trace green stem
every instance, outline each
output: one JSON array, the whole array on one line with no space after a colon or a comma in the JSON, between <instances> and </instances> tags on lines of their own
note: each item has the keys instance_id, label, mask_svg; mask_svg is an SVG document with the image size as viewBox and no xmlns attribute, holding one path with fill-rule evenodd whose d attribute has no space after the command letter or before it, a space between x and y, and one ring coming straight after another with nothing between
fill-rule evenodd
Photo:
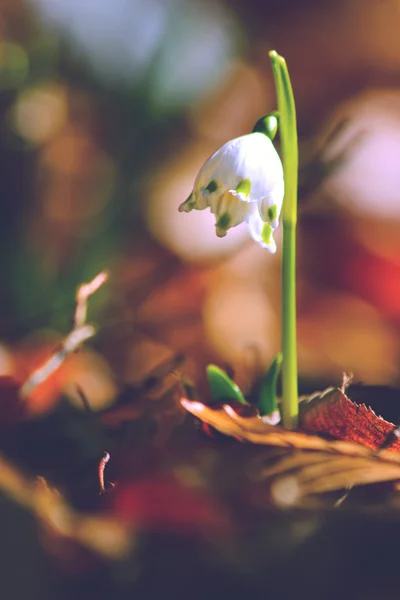
<instances>
[{"instance_id":1,"label":"green stem","mask_svg":"<svg viewBox=\"0 0 400 600\"><path fill-rule=\"evenodd\" d=\"M284 428L293 429L297 426L298 418L298 383L297 360L296 319L296 235L297 213L298 159L298 149L295 102L289 75L285 59L274 51L270 51L270 57L276 86L279 117L279 127L282 150L285 189L285 193L282 211L283 237L282 268L282 352L283 356L282 373L282 415Z\"/></svg>"}]
</instances>

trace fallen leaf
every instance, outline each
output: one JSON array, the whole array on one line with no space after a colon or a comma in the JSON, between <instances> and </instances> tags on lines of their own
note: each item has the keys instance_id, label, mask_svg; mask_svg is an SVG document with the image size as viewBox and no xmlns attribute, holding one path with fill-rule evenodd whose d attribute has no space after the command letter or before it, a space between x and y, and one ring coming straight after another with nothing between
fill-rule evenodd
<instances>
[{"instance_id":1,"label":"fallen leaf","mask_svg":"<svg viewBox=\"0 0 400 600\"><path fill-rule=\"evenodd\" d=\"M275 477L291 471L295 481L300 490L300 495L330 491L353 486L386 481L395 481L400 479L400 455L387 450L376 452L355 442L335 440L328 440L318 436L303 432L286 430L269 424L258 416L240 416L229 404L207 406L199 402L182 399L181 403L187 411L225 435L231 436L239 440L268 446L290 447L295 450L310 451L290 454L287 458L281 459L273 466L264 470L264 476Z\"/></svg>"},{"instance_id":2,"label":"fallen leaf","mask_svg":"<svg viewBox=\"0 0 400 600\"><path fill-rule=\"evenodd\" d=\"M338 439L356 442L374 450L381 448L387 441L396 426L375 413L373 409L365 404L354 403L340 388L329 388L324 391L316 394L300 402L300 411L299 420L301 428L306 431L329 435ZM400 439L394 438L388 449L392 451L400 451Z\"/></svg>"},{"instance_id":3,"label":"fallen leaf","mask_svg":"<svg viewBox=\"0 0 400 600\"><path fill-rule=\"evenodd\" d=\"M264 468L261 475L266 478L273 478L285 476L295 477L300 496L332 491L353 486L399 479L399 465L380 460L379 455L362 457L336 454L324 452L300 452L281 458L274 466Z\"/></svg>"}]
</instances>

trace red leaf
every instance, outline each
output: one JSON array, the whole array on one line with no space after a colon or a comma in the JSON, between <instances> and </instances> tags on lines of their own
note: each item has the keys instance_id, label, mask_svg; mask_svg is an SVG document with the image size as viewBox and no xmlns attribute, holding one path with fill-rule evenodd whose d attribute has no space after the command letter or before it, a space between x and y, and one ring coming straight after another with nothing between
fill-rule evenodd
<instances>
[{"instance_id":1,"label":"red leaf","mask_svg":"<svg viewBox=\"0 0 400 600\"><path fill-rule=\"evenodd\" d=\"M396 426L379 416L369 407L364 404L357 404L350 400L339 388L329 388L322 393L315 395L300 403L300 426L304 430L321 434L327 434L337 439L356 442L374 450L380 448L386 441L389 435ZM400 451L400 440L395 438L387 449L393 451Z\"/></svg>"}]
</instances>

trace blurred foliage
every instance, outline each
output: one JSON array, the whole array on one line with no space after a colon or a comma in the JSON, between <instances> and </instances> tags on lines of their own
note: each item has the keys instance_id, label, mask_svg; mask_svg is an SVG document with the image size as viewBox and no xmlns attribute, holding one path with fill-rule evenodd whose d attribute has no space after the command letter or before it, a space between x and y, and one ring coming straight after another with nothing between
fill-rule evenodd
<instances>
[{"instance_id":1,"label":"blurred foliage","mask_svg":"<svg viewBox=\"0 0 400 600\"><path fill-rule=\"evenodd\" d=\"M0 60L0 155L1 259L0 335L13 354L25 340L38 344L47 339L43 327L62 333L68 330L75 289L105 267L111 270L111 282L92 300L91 319L102 327L98 345L122 379L135 378L144 344L158 344L156 352L179 351L191 357L185 368L197 380L208 362L234 363L240 386L251 387L251 377L260 376L279 349L279 257L266 257L252 248L244 230L232 231L225 241L215 239L208 215L179 216L175 209L188 194L197 171L208 155L229 138L248 132L259 116L276 107L267 54L273 46L285 56L290 66L297 103L300 139L299 340L300 368L303 378L339 378L342 369L353 369L361 379L396 382L399 346L395 337L400 314L394 299L400 284L398 265L398 212L394 214L398 189L395 159L400 119L396 106L400 64L397 42L398 1L364 2L266 1L131 0L72 1L62 0L3 1L1 5ZM371 345L348 342L362 331L376 340L376 352ZM373 212L374 178L382 193L380 213ZM371 226L379 237L379 249L368 238ZM257 360L250 362L248 348L257 348ZM339 321L348 323L346 331L336 335ZM353 311L360 315L358 325L351 329ZM375 160L374 144L382 150ZM242 310L243 303L253 306L251 311Z\"/></svg>"},{"instance_id":2,"label":"blurred foliage","mask_svg":"<svg viewBox=\"0 0 400 600\"><path fill-rule=\"evenodd\" d=\"M2 329L13 337L45 324L65 328L73 300L71 293L79 282L89 278L101 268L111 266L140 227L137 212L140 179L160 157L160 150L179 124L182 112L190 101L204 95L216 82L234 51L235 42L228 30L233 27L222 10L212 5L170 2L164 5L150 2L116 3L104 0L100 3L38 2L34 11L23 5L5 7L1 47L0 98L2 130L1 152L2 192L2 259L3 294L1 299ZM197 47L206 37L208 53L198 54ZM150 46L147 52L142 43L147 36ZM157 30L154 19L158 13L161 20ZM196 57L203 59L196 66ZM185 58L187 66L181 70Z\"/></svg>"}]
</instances>

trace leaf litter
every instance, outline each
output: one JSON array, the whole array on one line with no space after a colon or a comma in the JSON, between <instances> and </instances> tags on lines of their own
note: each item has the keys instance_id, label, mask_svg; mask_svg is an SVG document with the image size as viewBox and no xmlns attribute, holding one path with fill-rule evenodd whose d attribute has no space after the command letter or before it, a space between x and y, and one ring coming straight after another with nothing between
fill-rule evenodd
<instances>
[{"instance_id":1,"label":"leaf litter","mask_svg":"<svg viewBox=\"0 0 400 600\"><path fill-rule=\"evenodd\" d=\"M259 445L292 449L289 453L281 455L273 465L263 467L256 477L274 482L278 479L289 478L296 487L296 497L303 498L307 496L383 482L395 482L400 480L400 443L396 436L392 439L396 426L379 416L369 407L363 404L359 405L349 399L343 389L331 388L305 399L300 405L300 430L290 431L271 425L257 414L244 415L241 407L232 402L209 406L197 401L182 399L181 403L187 411L214 429L241 442L248 442Z\"/></svg>"},{"instance_id":2,"label":"leaf litter","mask_svg":"<svg viewBox=\"0 0 400 600\"><path fill-rule=\"evenodd\" d=\"M92 499L91 512L82 512L74 506L77 496L81 502L83 486L73 495L65 477L58 478L41 463L40 476L23 474L5 458L0 457L0 489L8 496L31 512L52 538L71 542L108 561L125 560L138 545L136 530L162 528L175 536L182 530L197 535L214 531L240 530L251 521L251 508L324 507L315 503L315 498L339 492L330 502L330 507L339 506L354 487L389 484L394 495L396 482L400 481L400 458L396 424L377 415L378 409L350 399L347 389L331 388L302 400L300 430L288 431L268 423L254 408L230 401L208 406L197 399L182 398L190 388L191 398L196 398L195 391L179 373L183 357L176 355L158 367L139 386L125 386L112 407L95 413L90 410L90 400L81 395L86 410L80 412L79 420L85 419L86 435L93 457L88 464L91 474ZM22 400L37 392L52 377L65 356L79 349L87 337L74 333L86 331L86 299L98 287L88 284L79 289L73 331L65 337L58 350L27 378L22 389L16 383L3 387ZM188 419L183 424L185 410L222 435L211 441L195 434ZM66 455L63 467L74 477L80 470L84 481L86 472L73 456ZM128 423L138 425L127 437L122 432ZM108 514L93 512L93 508L106 507L109 502ZM106 481L103 474L111 455L111 459ZM24 413L21 418L24 426L31 418ZM97 435L102 433L94 446L90 435ZM220 439L230 439L232 444L220 444ZM389 508L398 510L399 503L392 502ZM104 281L101 277L93 280L101 285ZM180 435L190 443L179 442ZM50 439L50 453L55 451Z\"/></svg>"}]
</instances>

